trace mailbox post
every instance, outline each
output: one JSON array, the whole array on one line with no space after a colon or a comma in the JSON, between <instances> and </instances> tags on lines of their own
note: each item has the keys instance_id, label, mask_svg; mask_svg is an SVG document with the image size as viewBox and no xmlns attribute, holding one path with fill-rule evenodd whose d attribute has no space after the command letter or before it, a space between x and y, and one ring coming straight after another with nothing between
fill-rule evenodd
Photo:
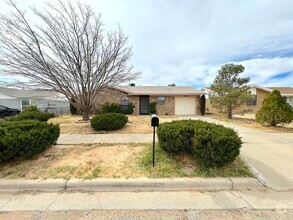
<instances>
[{"instance_id":1,"label":"mailbox post","mask_svg":"<svg viewBox=\"0 0 293 220\"><path fill-rule=\"evenodd\" d=\"M155 165L155 128L159 126L159 119L157 115L156 114L152 114L151 117L151 125L153 128L153 168Z\"/></svg>"}]
</instances>

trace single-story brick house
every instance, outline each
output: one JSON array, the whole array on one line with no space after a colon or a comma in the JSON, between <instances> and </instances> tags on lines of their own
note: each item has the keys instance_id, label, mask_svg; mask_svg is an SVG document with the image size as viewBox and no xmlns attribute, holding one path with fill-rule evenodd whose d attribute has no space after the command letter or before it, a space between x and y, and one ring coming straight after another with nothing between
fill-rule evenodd
<instances>
[{"instance_id":1,"label":"single-story brick house","mask_svg":"<svg viewBox=\"0 0 293 220\"><path fill-rule=\"evenodd\" d=\"M158 115L199 115L199 100L201 95L205 93L192 87L186 86L121 86L106 90L100 94L96 108L106 103L117 103L122 105L126 105L131 102L135 105L134 115L149 115L149 103L154 102L158 103L156 108Z\"/></svg>"},{"instance_id":2,"label":"single-story brick house","mask_svg":"<svg viewBox=\"0 0 293 220\"><path fill-rule=\"evenodd\" d=\"M243 109L251 109L252 113L256 113L261 107L264 100L273 90L279 90L281 94L281 95L293 108L293 87L265 87L258 85L254 84L249 86L251 87L250 91L253 96L254 95L253 99L247 101L245 105L240 108ZM216 113L218 109L216 109L212 106L208 97L211 91L209 87L206 87L201 90L206 94L207 101L206 103L206 107L210 113Z\"/></svg>"}]
</instances>

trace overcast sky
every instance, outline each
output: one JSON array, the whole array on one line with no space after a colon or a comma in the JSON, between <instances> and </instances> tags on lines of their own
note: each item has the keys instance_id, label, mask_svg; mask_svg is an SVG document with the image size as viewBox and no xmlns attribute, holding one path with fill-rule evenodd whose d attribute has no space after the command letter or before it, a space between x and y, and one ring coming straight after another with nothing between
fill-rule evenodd
<instances>
[{"instance_id":1,"label":"overcast sky","mask_svg":"<svg viewBox=\"0 0 293 220\"><path fill-rule=\"evenodd\" d=\"M142 72L142 78L135 82L138 85L167 85L173 83L177 85L188 85L198 88L211 85L219 67L225 63L232 62L242 64L245 68L244 76L251 77L251 82L264 86L293 86L293 0L247 0L243 1L227 0L90 0L80 0L91 6L94 11L102 14L102 19L108 29L115 29L119 23L129 38L129 46L133 47L131 63L136 71ZM21 8L25 9L29 4L37 7L43 7L43 0L15 0ZM1 4L1 12L7 11L7 7ZM28 14L32 20L33 15Z\"/></svg>"}]
</instances>

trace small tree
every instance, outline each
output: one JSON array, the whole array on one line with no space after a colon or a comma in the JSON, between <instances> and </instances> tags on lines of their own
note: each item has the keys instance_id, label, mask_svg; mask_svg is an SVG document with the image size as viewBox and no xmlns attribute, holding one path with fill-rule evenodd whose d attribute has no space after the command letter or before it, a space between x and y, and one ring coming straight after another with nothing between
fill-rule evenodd
<instances>
[{"instance_id":1,"label":"small tree","mask_svg":"<svg viewBox=\"0 0 293 220\"><path fill-rule=\"evenodd\" d=\"M276 126L277 124L284 123L291 123L293 119L293 114L292 107L287 103L278 90L275 90L263 101L261 109L256 113L256 121L259 123L264 124L262 125L268 124L272 126Z\"/></svg>"},{"instance_id":2,"label":"small tree","mask_svg":"<svg viewBox=\"0 0 293 220\"><path fill-rule=\"evenodd\" d=\"M244 113L250 111L247 109L239 111L239 107L242 105L247 102L247 101L251 96L249 91L250 87L246 84L250 81L250 77L244 78L240 78L238 75L244 71L244 67L242 65L238 65L232 63L226 64L222 66L217 75L211 87L212 93L211 91L210 98L212 106L216 108L221 113L225 114L230 120L233 114L240 113L238 114Z\"/></svg>"},{"instance_id":3,"label":"small tree","mask_svg":"<svg viewBox=\"0 0 293 220\"><path fill-rule=\"evenodd\" d=\"M202 95L200 98L200 111L202 116L206 115L205 114L206 108L206 100L205 95Z\"/></svg>"}]
</instances>

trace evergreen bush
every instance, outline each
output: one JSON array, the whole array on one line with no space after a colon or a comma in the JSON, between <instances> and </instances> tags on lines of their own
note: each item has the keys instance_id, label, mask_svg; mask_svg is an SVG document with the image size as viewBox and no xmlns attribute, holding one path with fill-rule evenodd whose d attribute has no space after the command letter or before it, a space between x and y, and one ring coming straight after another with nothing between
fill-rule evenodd
<instances>
[{"instance_id":1,"label":"evergreen bush","mask_svg":"<svg viewBox=\"0 0 293 220\"><path fill-rule=\"evenodd\" d=\"M94 116L91 120L91 125L94 129L98 131L101 130L115 130L123 128L126 124L128 120L128 117L125 115L121 113L104 113L106 114L102 114Z\"/></svg>"},{"instance_id":2,"label":"evergreen bush","mask_svg":"<svg viewBox=\"0 0 293 220\"><path fill-rule=\"evenodd\" d=\"M15 121L32 120L37 120L43 122L47 122L50 118L54 118L55 116L55 114L53 113L46 113L42 112L34 105L29 105L31 106L27 106L19 115L7 118L7 120L11 121Z\"/></svg>"},{"instance_id":3,"label":"evergreen bush","mask_svg":"<svg viewBox=\"0 0 293 220\"><path fill-rule=\"evenodd\" d=\"M9 160L15 158L29 158L37 154L42 152L46 149L50 147L54 144L56 144L58 138L60 134L60 130L59 125L55 125L37 121L36 120L30 121L6 121L2 120L4 121L0 121L0 161L4 161Z\"/></svg>"},{"instance_id":4,"label":"evergreen bush","mask_svg":"<svg viewBox=\"0 0 293 220\"><path fill-rule=\"evenodd\" d=\"M242 142L240 138L234 130L223 126L196 120L180 120L161 124L157 131L160 147L167 152L173 154L187 153L193 155L202 166L207 167L220 167L233 162L240 152L240 149Z\"/></svg>"},{"instance_id":5,"label":"evergreen bush","mask_svg":"<svg viewBox=\"0 0 293 220\"><path fill-rule=\"evenodd\" d=\"M133 103L129 103L127 107L127 109L123 109L120 104L114 103L105 103L105 104L101 106L97 112L98 114L113 113L118 113L129 114L127 115L133 114L134 108L135 107Z\"/></svg>"},{"instance_id":6,"label":"evergreen bush","mask_svg":"<svg viewBox=\"0 0 293 220\"><path fill-rule=\"evenodd\" d=\"M157 103L156 102L152 102L150 103L149 104L149 110L150 114L156 114L157 112L156 107Z\"/></svg>"},{"instance_id":7,"label":"evergreen bush","mask_svg":"<svg viewBox=\"0 0 293 220\"><path fill-rule=\"evenodd\" d=\"M278 90L275 90L263 101L262 106L258 112L256 114L256 122L257 122L264 125L268 125L275 126L278 124L286 124L291 123L293 119L293 115L292 106L286 102L284 98L283 98Z\"/></svg>"}]
</instances>

